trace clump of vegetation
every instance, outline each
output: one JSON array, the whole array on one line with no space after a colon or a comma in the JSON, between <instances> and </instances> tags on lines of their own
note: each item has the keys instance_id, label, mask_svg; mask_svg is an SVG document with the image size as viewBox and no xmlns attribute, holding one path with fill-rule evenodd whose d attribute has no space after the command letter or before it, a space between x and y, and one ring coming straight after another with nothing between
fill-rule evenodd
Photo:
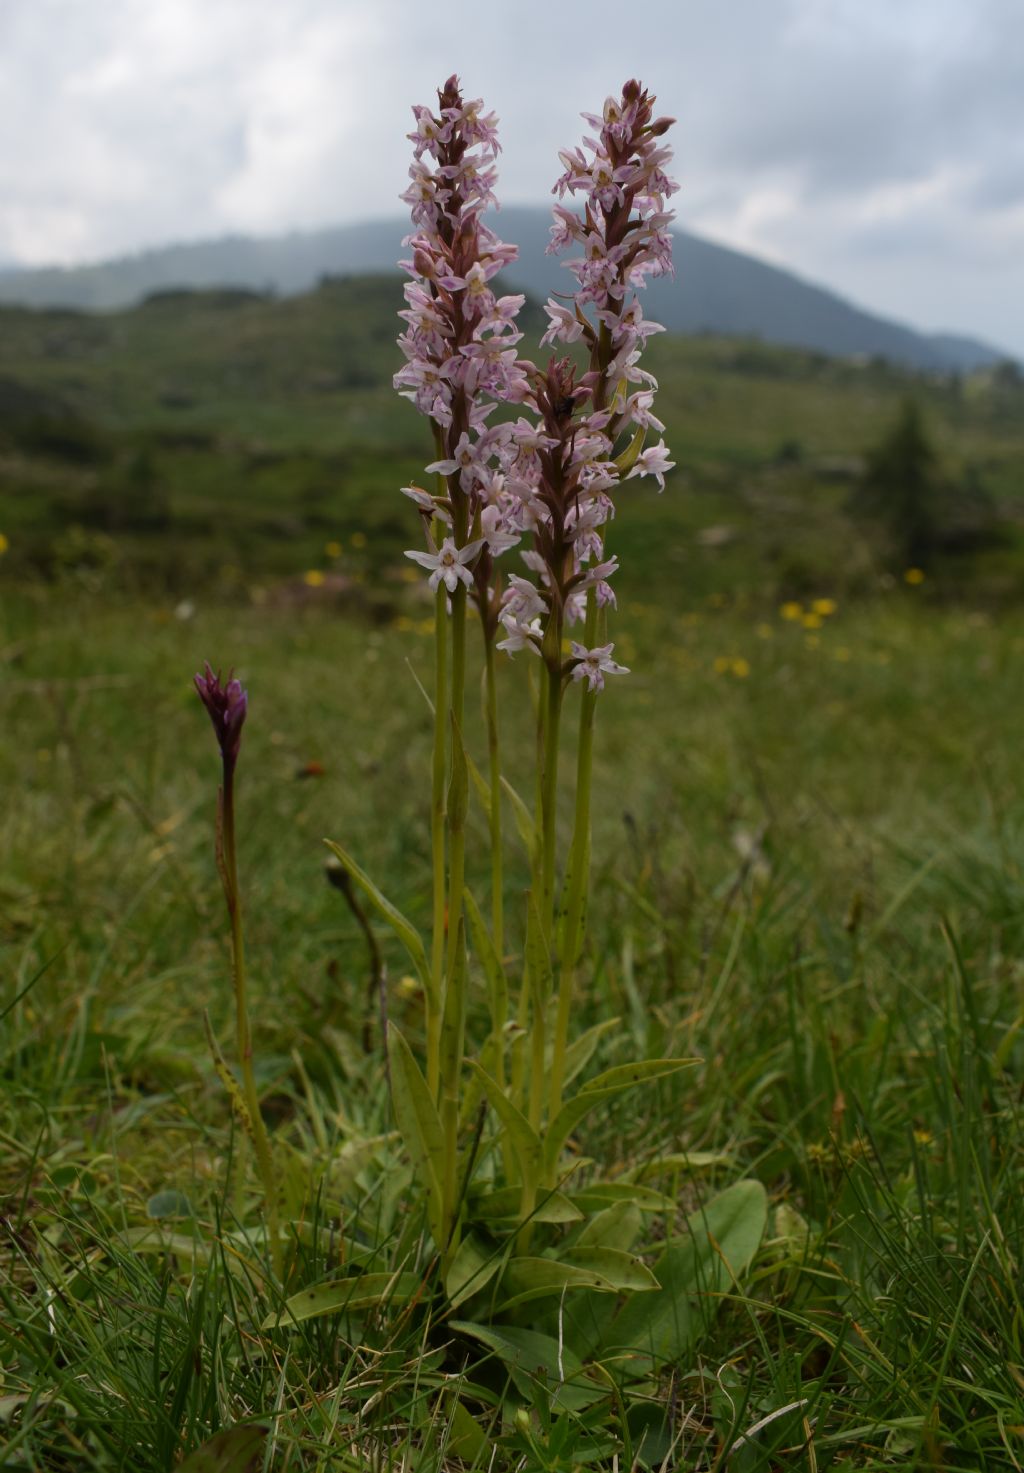
<instances>
[{"instance_id":1,"label":"clump of vegetation","mask_svg":"<svg viewBox=\"0 0 1024 1473\"><path fill-rule=\"evenodd\" d=\"M872 520L884 530L889 558L897 569L931 569L940 555L960 556L994 544L1000 533L994 500L972 466L960 478L953 478L942 469L936 449L927 434L919 404L908 397L887 432L868 453L862 477L849 502L853 515Z\"/></svg>"}]
</instances>

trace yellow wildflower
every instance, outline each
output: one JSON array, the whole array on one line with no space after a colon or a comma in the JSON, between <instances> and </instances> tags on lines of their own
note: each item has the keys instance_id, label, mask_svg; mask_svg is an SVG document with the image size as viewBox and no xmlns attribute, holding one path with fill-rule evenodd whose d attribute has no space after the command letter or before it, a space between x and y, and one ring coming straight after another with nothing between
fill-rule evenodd
<instances>
[{"instance_id":1,"label":"yellow wildflower","mask_svg":"<svg viewBox=\"0 0 1024 1473\"><path fill-rule=\"evenodd\" d=\"M734 657L731 662L731 671L737 677L743 679L748 678L751 672L751 667L748 661L742 657Z\"/></svg>"},{"instance_id":2,"label":"yellow wildflower","mask_svg":"<svg viewBox=\"0 0 1024 1473\"><path fill-rule=\"evenodd\" d=\"M797 621L801 619L803 615L803 609L801 603L794 601L787 601L780 606L779 613L782 618L789 621Z\"/></svg>"},{"instance_id":3,"label":"yellow wildflower","mask_svg":"<svg viewBox=\"0 0 1024 1473\"><path fill-rule=\"evenodd\" d=\"M6 535L0 532L0 555L3 555L9 549L9 541Z\"/></svg>"},{"instance_id":4,"label":"yellow wildflower","mask_svg":"<svg viewBox=\"0 0 1024 1473\"><path fill-rule=\"evenodd\" d=\"M317 588L322 586L325 580L324 573L317 569L310 569L303 576L303 580L306 585L311 588Z\"/></svg>"},{"instance_id":5,"label":"yellow wildflower","mask_svg":"<svg viewBox=\"0 0 1024 1473\"><path fill-rule=\"evenodd\" d=\"M342 555L343 548L341 542L333 539L325 544L325 552L328 557L335 559Z\"/></svg>"},{"instance_id":6,"label":"yellow wildflower","mask_svg":"<svg viewBox=\"0 0 1024 1473\"><path fill-rule=\"evenodd\" d=\"M913 567L906 569L903 576L905 581L908 585L915 586L920 585L925 579L925 574L923 570L917 567Z\"/></svg>"},{"instance_id":7,"label":"yellow wildflower","mask_svg":"<svg viewBox=\"0 0 1024 1473\"><path fill-rule=\"evenodd\" d=\"M362 531L356 531L351 534L350 541L352 547L356 549L361 549L366 547L367 543L367 537Z\"/></svg>"},{"instance_id":8,"label":"yellow wildflower","mask_svg":"<svg viewBox=\"0 0 1024 1473\"><path fill-rule=\"evenodd\" d=\"M814 600L812 607L813 612L825 618L835 614L837 610L837 604L833 599L825 597Z\"/></svg>"},{"instance_id":9,"label":"yellow wildflower","mask_svg":"<svg viewBox=\"0 0 1024 1473\"><path fill-rule=\"evenodd\" d=\"M821 628L823 624L823 619L819 612L809 612L803 615L801 622L804 629L811 630L816 630Z\"/></svg>"}]
</instances>

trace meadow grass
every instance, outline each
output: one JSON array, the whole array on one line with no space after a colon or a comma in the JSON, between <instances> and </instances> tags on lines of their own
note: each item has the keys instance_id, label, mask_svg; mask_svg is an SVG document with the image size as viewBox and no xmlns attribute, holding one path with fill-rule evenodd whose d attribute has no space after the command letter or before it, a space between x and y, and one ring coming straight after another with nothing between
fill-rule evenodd
<instances>
[{"instance_id":1,"label":"meadow grass","mask_svg":"<svg viewBox=\"0 0 1024 1473\"><path fill-rule=\"evenodd\" d=\"M671 1235L713 1190L752 1176L770 1192L769 1229L747 1278L724 1296L686 1362L668 1368L627 1405L611 1393L590 1410L566 1411L549 1383L510 1387L498 1361L448 1327L445 1311L397 1302L267 1329L282 1301L252 1228L256 1181L203 1041L203 1009L222 1039L230 1035L229 951L211 850L217 761L189 678L205 658L237 668L252 699L239 775L239 857L246 907L258 1079L283 1168L287 1217L299 1223L287 1293L330 1282L344 1262L373 1273L427 1272L407 1165L392 1129L370 961L361 925L323 875L324 836L345 844L414 920L428 917L430 715L416 684L431 668L430 611L396 575L386 609L353 615L311 590L286 605L198 598L193 612L164 599L26 582L3 605L2 890L3 1271L0 1275L0 1424L6 1468L166 1469L239 1422L265 1429L249 1447L220 1446L200 1468L599 1467L986 1469L1024 1464L1020 1116L1024 815L1016 777L1024 616L899 586L808 620L743 590L667 600L671 563L645 593L639 577L624 602L617 649L635 673L602 701L598 740L587 1022L616 1016L601 1062L694 1052L703 1065L596 1114L575 1144L613 1175L638 1174L679 1205L653 1236ZM389 1012L414 1039L420 1009L401 954L381 935ZM499 696L527 732L530 719L523 669L503 665ZM509 840L510 894L528 869ZM521 917L510 903L510 953L521 945ZM486 816L471 815L485 849Z\"/></svg>"}]
</instances>

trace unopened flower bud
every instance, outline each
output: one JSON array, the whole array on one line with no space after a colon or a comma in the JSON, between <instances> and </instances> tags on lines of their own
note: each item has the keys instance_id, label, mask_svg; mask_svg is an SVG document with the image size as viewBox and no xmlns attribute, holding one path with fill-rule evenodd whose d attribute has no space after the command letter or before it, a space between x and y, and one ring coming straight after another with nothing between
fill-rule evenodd
<instances>
[{"instance_id":1,"label":"unopened flower bud","mask_svg":"<svg viewBox=\"0 0 1024 1473\"><path fill-rule=\"evenodd\" d=\"M234 767L239 753L241 733L247 710L247 693L231 671L224 687L220 682L220 672L215 674L207 661L204 674L195 674L194 681L197 691L211 718L225 765Z\"/></svg>"}]
</instances>

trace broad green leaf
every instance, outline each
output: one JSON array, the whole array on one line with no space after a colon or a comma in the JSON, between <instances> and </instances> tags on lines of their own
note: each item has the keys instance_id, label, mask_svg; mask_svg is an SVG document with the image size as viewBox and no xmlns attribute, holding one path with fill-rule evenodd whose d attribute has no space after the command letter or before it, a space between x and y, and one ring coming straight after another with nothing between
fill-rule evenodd
<instances>
[{"instance_id":1,"label":"broad green leaf","mask_svg":"<svg viewBox=\"0 0 1024 1473\"><path fill-rule=\"evenodd\" d=\"M524 1179L531 1180L535 1178L542 1151L541 1141L523 1114L511 1101L494 1079L472 1060L469 1065L481 1083L489 1101L500 1121L507 1131L517 1156Z\"/></svg>"},{"instance_id":2,"label":"broad green leaf","mask_svg":"<svg viewBox=\"0 0 1024 1473\"><path fill-rule=\"evenodd\" d=\"M589 1290L613 1294L617 1292L616 1285L592 1268L568 1263L554 1258L522 1256L510 1260L501 1284L508 1294L498 1307L498 1312L503 1313L520 1304L543 1297L559 1296L568 1290Z\"/></svg>"},{"instance_id":3,"label":"broad green leaf","mask_svg":"<svg viewBox=\"0 0 1024 1473\"><path fill-rule=\"evenodd\" d=\"M564 1084L568 1085L583 1071L592 1058L601 1037L617 1028L622 1020L613 1018L591 1027L572 1042L566 1051Z\"/></svg>"},{"instance_id":4,"label":"broad green leaf","mask_svg":"<svg viewBox=\"0 0 1024 1473\"><path fill-rule=\"evenodd\" d=\"M640 1232L643 1219L641 1209L634 1200L624 1199L593 1214L576 1237L573 1249L601 1247L627 1252L631 1249Z\"/></svg>"},{"instance_id":5,"label":"broad green leaf","mask_svg":"<svg viewBox=\"0 0 1024 1473\"><path fill-rule=\"evenodd\" d=\"M455 1308L483 1288L501 1268L504 1256L502 1250L487 1242L476 1234L470 1232L464 1237L457 1250L446 1275L445 1285L451 1307Z\"/></svg>"},{"instance_id":6,"label":"broad green leaf","mask_svg":"<svg viewBox=\"0 0 1024 1473\"><path fill-rule=\"evenodd\" d=\"M519 1221L522 1192L519 1186L503 1188L472 1198L469 1215L489 1221ZM577 1223L583 1220L583 1212L559 1190L540 1195L537 1207L531 1216L531 1220L538 1223L561 1224Z\"/></svg>"},{"instance_id":7,"label":"broad green leaf","mask_svg":"<svg viewBox=\"0 0 1024 1473\"><path fill-rule=\"evenodd\" d=\"M645 1162L627 1173L632 1181L643 1182L660 1176L723 1166L727 1167L735 1165L735 1158L727 1152L698 1151L671 1153Z\"/></svg>"},{"instance_id":8,"label":"broad green leaf","mask_svg":"<svg viewBox=\"0 0 1024 1473\"><path fill-rule=\"evenodd\" d=\"M429 993L433 985L424 945L414 926L382 893L351 856L332 840L324 840L325 844L337 858L351 878L358 884L372 904L403 944L416 970L424 989Z\"/></svg>"},{"instance_id":9,"label":"broad green leaf","mask_svg":"<svg viewBox=\"0 0 1024 1473\"><path fill-rule=\"evenodd\" d=\"M410 1156L416 1178L425 1196L428 1218L435 1243L442 1248L444 1239L441 1184L443 1180L444 1154L443 1134L437 1110L416 1060L399 1030L389 1020L387 1032L392 1096L397 1124Z\"/></svg>"},{"instance_id":10,"label":"broad green leaf","mask_svg":"<svg viewBox=\"0 0 1024 1473\"><path fill-rule=\"evenodd\" d=\"M262 1467L267 1428L258 1425L235 1426L217 1433L177 1466L177 1473L254 1473Z\"/></svg>"},{"instance_id":11,"label":"broad green leaf","mask_svg":"<svg viewBox=\"0 0 1024 1473\"><path fill-rule=\"evenodd\" d=\"M501 785L512 806L517 830L526 849L528 858L532 861L537 841L535 825L526 804L506 778L502 776Z\"/></svg>"},{"instance_id":12,"label":"broad green leaf","mask_svg":"<svg viewBox=\"0 0 1024 1473\"><path fill-rule=\"evenodd\" d=\"M676 1205L674 1199L645 1186L628 1181L617 1180L613 1182L595 1181L582 1188L571 1193L571 1200L585 1213L596 1213L621 1202L627 1202L635 1205L643 1212L656 1212L675 1211Z\"/></svg>"},{"instance_id":13,"label":"broad green leaf","mask_svg":"<svg viewBox=\"0 0 1024 1473\"><path fill-rule=\"evenodd\" d=\"M657 1278L642 1260L630 1252L610 1246L578 1245L564 1250L560 1255L560 1262L598 1274L617 1291L642 1292L653 1291L661 1287Z\"/></svg>"},{"instance_id":14,"label":"broad green leaf","mask_svg":"<svg viewBox=\"0 0 1024 1473\"><path fill-rule=\"evenodd\" d=\"M605 1395L604 1388L596 1385L586 1377L579 1359L568 1346L559 1347L558 1341L548 1335L514 1326L496 1325L485 1326L463 1321L452 1321L450 1328L477 1340L497 1355L508 1369L514 1383L524 1399L531 1401L538 1384L546 1386L551 1394L552 1409L580 1411Z\"/></svg>"},{"instance_id":15,"label":"broad green leaf","mask_svg":"<svg viewBox=\"0 0 1024 1473\"><path fill-rule=\"evenodd\" d=\"M379 1272L351 1276L335 1282L316 1286L300 1291L288 1299L279 1311L275 1310L265 1318L260 1329L291 1328L307 1320L344 1311L351 1312L384 1305L404 1303L416 1296L423 1286L423 1279L412 1272L387 1273Z\"/></svg>"},{"instance_id":16,"label":"broad green leaf","mask_svg":"<svg viewBox=\"0 0 1024 1473\"><path fill-rule=\"evenodd\" d=\"M686 1234L672 1241L655 1264L655 1274L662 1287L655 1292L629 1300L606 1333L600 1352L625 1357L622 1373L631 1376L651 1374L664 1364L676 1363L690 1358L697 1341L714 1316L720 1297L735 1288L756 1254L766 1226L768 1209L766 1191L758 1181L740 1181L716 1196L688 1219Z\"/></svg>"},{"instance_id":17,"label":"broad green leaf","mask_svg":"<svg viewBox=\"0 0 1024 1473\"><path fill-rule=\"evenodd\" d=\"M697 1059L640 1060L631 1064L617 1066L598 1075L565 1104L547 1130L544 1143L544 1173L547 1177L554 1172L561 1152L568 1138L577 1125L598 1102L608 1099L640 1083L652 1082L698 1063Z\"/></svg>"}]
</instances>

